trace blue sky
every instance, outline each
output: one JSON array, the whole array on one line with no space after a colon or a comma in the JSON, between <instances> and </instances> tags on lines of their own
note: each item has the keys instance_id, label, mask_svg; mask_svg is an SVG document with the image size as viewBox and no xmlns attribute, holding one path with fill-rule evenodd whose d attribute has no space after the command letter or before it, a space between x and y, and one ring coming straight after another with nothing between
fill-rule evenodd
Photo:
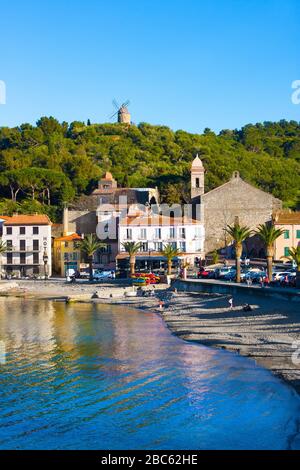
<instances>
[{"instance_id":1,"label":"blue sky","mask_svg":"<svg viewBox=\"0 0 300 470\"><path fill-rule=\"evenodd\" d=\"M300 0L110 0L45 0L13 0L0 3L0 80L5 81L7 89L7 104L0 106L0 125L17 125L23 122L35 123L42 115L53 115L62 121L85 120L90 118L92 122L107 122L113 110L112 99L123 100L130 99L133 121L167 125L174 129L201 132L206 126L218 131L224 128L238 128L247 123L267 120L294 119L300 122L300 107L291 103L291 83L300 78L300 39L299 34Z\"/></svg>"}]
</instances>

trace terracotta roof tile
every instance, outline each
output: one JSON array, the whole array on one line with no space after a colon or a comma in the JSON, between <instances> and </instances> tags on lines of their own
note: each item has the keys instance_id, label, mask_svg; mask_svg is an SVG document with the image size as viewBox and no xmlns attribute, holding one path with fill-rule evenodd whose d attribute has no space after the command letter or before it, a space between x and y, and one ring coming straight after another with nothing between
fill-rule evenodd
<instances>
[{"instance_id":1,"label":"terracotta roof tile","mask_svg":"<svg viewBox=\"0 0 300 470\"><path fill-rule=\"evenodd\" d=\"M51 225L51 222L47 215L42 214L28 215L23 215L19 214L21 215L15 215L11 217L7 217L4 223L4 225Z\"/></svg>"},{"instance_id":2,"label":"terracotta roof tile","mask_svg":"<svg viewBox=\"0 0 300 470\"><path fill-rule=\"evenodd\" d=\"M274 223L280 225L300 225L300 211L296 212L291 212L285 211L287 212L281 212L276 214L274 219Z\"/></svg>"}]
</instances>

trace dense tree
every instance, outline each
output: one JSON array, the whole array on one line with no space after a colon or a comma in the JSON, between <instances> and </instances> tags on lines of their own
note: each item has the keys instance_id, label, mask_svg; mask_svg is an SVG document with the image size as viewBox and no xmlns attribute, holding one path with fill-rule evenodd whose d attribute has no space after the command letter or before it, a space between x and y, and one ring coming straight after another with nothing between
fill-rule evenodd
<instances>
[{"instance_id":1,"label":"dense tree","mask_svg":"<svg viewBox=\"0 0 300 470\"><path fill-rule=\"evenodd\" d=\"M35 126L26 123L14 128L0 127L0 196L22 203L24 198L36 198L45 204L60 208L63 202L83 193L88 193L104 171L111 171L120 184L133 187L158 186L164 202L172 203L185 202L189 199L189 172L192 159L198 153L206 168L206 190L210 190L229 179L234 170L238 170L242 177L254 185L282 199L287 207L296 208L300 200L300 124L295 121L266 122L261 124L248 125L239 130L223 130L217 135L208 128L201 134L193 134L180 130L174 132L166 126L155 126L145 123L130 127L122 124L94 124L75 121L70 124L58 122L54 117L42 117ZM46 186L44 178L39 179L37 169L58 172L51 177L49 172ZM70 183L60 186L58 173ZM29 176L24 185L23 173Z\"/></svg>"}]
</instances>

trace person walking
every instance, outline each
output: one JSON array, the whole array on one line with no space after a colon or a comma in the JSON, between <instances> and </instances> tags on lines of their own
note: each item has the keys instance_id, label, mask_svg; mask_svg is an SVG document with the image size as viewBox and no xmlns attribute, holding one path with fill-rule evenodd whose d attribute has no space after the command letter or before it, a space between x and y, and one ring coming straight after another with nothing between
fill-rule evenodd
<instances>
[{"instance_id":1,"label":"person walking","mask_svg":"<svg viewBox=\"0 0 300 470\"><path fill-rule=\"evenodd\" d=\"M229 302L230 308L231 311L233 308L233 298L231 297L228 302Z\"/></svg>"}]
</instances>

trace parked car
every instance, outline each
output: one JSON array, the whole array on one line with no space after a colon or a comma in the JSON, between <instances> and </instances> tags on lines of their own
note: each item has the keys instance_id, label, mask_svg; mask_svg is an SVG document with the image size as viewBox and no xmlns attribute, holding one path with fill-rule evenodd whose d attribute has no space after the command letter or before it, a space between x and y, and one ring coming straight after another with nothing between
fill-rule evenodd
<instances>
[{"instance_id":1,"label":"parked car","mask_svg":"<svg viewBox=\"0 0 300 470\"><path fill-rule=\"evenodd\" d=\"M85 269L83 269L79 271L79 278L82 279L89 279L89 269L87 268Z\"/></svg>"},{"instance_id":2,"label":"parked car","mask_svg":"<svg viewBox=\"0 0 300 470\"><path fill-rule=\"evenodd\" d=\"M279 282L280 282L280 285L284 287L296 287L296 279L297 275L296 272L291 272L287 275L282 277Z\"/></svg>"},{"instance_id":3,"label":"parked car","mask_svg":"<svg viewBox=\"0 0 300 470\"><path fill-rule=\"evenodd\" d=\"M215 271L216 278L221 279L223 279L225 275L232 271L234 271L235 273L236 268L234 267L223 267L221 268L217 268L216 273Z\"/></svg>"},{"instance_id":4,"label":"parked car","mask_svg":"<svg viewBox=\"0 0 300 470\"><path fill-rule=\"evenodd\" d=\"M247 282L248 279L250 279L252 283L258 283L262 280L266 280L267 276L267 273L264 271L248 271L243 279L244 282Z\"/></svg>"},{"instance_id":5,"label":"parked car","mask_svg":"<svg viewBox=\"0 0 300 470\"><path fill-rule=\"evenodd\" d=\"M231 281L231 282L236 280L236 270L232 270L234 269L231 270L227 273L224 275L222 279L227 281Z\"/></svg>"},{"instance_id":6,"label":"parked car","mask_svg":"<svg viewBox=\"0 0 300 470\"><path fill-rule=\"evenodd\" d=\"M286 276L290 276L288 275L292 273L288 271L277 271L279 272L274 272L273 275L273 281L277 281L281 282Z\"/></svg>"},{"instance_id":7,"label":"parked car","mask_svg":"<svg viewBox=\"0 0 300 470\"><path fill-rule=\"evenodd\" d=\"M207 279L209 277L210 271L209 271L203 267L201 267L197 273L197 278L200 279Z\"/></svg>"},{"instance_id":8,"label":"parked car","mask_svg":"<svg viewBox=\"0 0 300 470\"><path fill-rule=\"evenodd\" d=\"M108 279L114 279L115 277L115 272L111 270L105 270L95 269L97 270L93 270L93 279L98 281Z\"/></svg>"}]
</instances>

